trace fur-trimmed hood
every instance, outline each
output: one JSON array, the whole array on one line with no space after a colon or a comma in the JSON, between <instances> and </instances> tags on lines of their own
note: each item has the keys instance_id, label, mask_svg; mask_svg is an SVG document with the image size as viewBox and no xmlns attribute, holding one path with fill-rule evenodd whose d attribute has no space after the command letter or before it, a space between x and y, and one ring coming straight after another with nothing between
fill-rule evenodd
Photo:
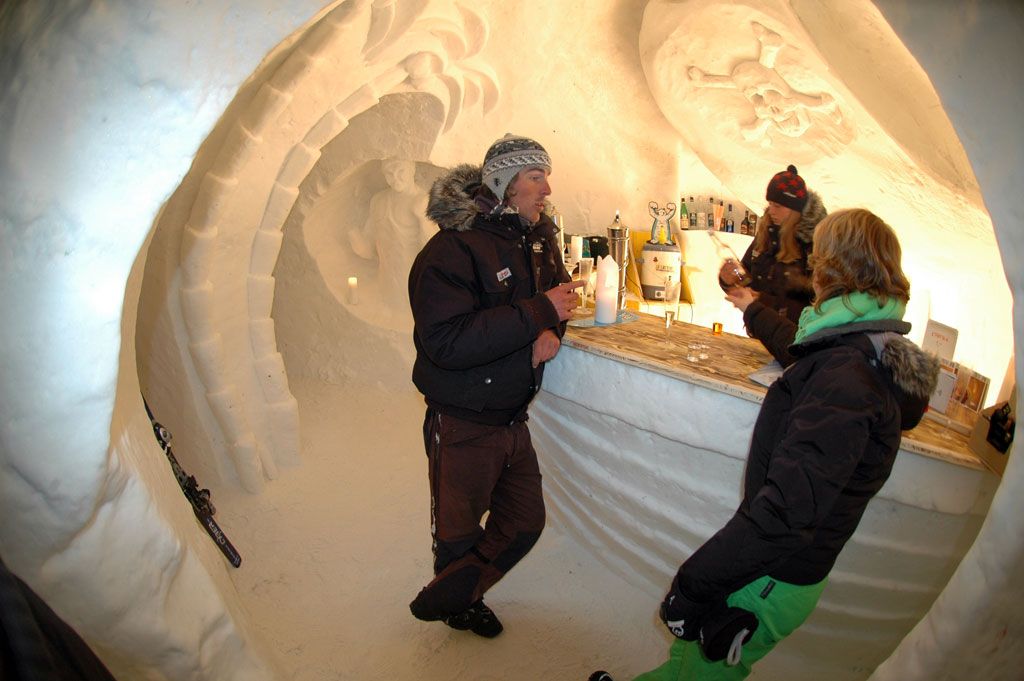
<instances>
[{"instance_id":1,"label":"fur-trimmed hood","mask_svg":"<svg viewBox=\"0 0 1024 681\"><path fill-rule=\"evenodd\" d=\"M823 203L819 194L811 190L808 190L808 201L801 213L801 218L796 228L796 235L797 240L809 245L813 243L813 236L816 225L827 216L828 212Z\"/></svg>"},{"instance_id":2,"label":"fur-trimmed hood","mask_svg":"<svg viewBox=\"0 0 1024 681\"><path fill-rule=\"evenodd\" d=\"M427 217L438 225L441 230L467 231L473 228L477 216L515 214L515 211L496 202L477 195L482 181L482 167L478 165L460 164L438 178L431 187L426 213ZM549 212L547 201L544 216Z\"/></svg>"},{"instance_id":3,"label":"fur-trimmed hood","mask_svg":"<svg viewBox=\"0 0 1024 681\"><path fill-rule=\"evenodd\" d=\"M928 399L936 388L940 366L937 358L925 352L914 343L895 333L873 334L869 336L876 345L882 345L880 360L882 366L889 370L896 385L911 396Z\"/></svg>"},{"instance_id":4,"label":"fur-trimmed hood","mask_svg":"<svg viewBox=\"0 0 1024 681\"><path fill-rule=\"evenodd\" d=\"M460 164L435 180L430 190L426 216L437 224L441 230L465 231L471 229L474 220L484 211L484 207L478 204L474 197L481 184L481 165Z\"/></svg>"},{"instance_id":5,"label":"fur-trimmed hood","mask_svg":"<svg viewBox=\"0 0 1024 681\"><path fill-rule=\"evenodd\" d=\"M895 396L901 408L901 426L904 431L915 427L926 410L931 395L937 386L940 364L937 358L927 353L903 336L910 331L910 324L901 320L875 320L853 323L825 329L810 335L789 349L796 355L806 354L815 346L822 343L837 342L842 343L841 337L854 338L863 334L874 348L864 350L871 353L880 366L886 370Z\"/></svg>"}]
</instances>

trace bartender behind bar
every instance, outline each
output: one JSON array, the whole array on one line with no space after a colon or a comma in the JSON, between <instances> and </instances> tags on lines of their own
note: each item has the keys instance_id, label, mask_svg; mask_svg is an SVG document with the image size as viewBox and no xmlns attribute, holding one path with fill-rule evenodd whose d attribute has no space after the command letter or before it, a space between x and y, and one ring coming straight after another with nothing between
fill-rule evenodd
<instances>
[{"instance_id":1,"label":"bartender behind bar","mask_svg":"<svg viewBox=\"0 0 1024 681\"><path fill-rule=\"evenodd\" d=\"M720 269L719 279L728 299L742 312L747 334L760 341L779 363L786 367L794 361L788 351L801 313L813 300L809 254L812 250L814 230L827 213L819 195L807 189L806 184L792 164L786 170L775 174L771 179L766 190L767 208L757 223L755 236L740 262L726 260ZM792 323L780 325L776 322L780 315Z\"/></svg>"}]
</instances>

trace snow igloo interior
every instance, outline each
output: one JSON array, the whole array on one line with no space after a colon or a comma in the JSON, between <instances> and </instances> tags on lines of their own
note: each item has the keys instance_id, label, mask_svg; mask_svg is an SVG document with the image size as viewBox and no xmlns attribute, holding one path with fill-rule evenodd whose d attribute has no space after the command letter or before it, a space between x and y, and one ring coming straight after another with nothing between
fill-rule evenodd
<instances>
[{"instance_id":1,"label":"snow igloo interior","mask_svg":"<svg viewBox=\"0 0 1024 681\"><path fill-rule=\"evenodd\" d=\"M312 493L290 485L309 464L310 433L332 433L342 452L355 440L389 442L387 430L417 431L418 398L409 381L411 320L402 293L405 267L421 240L424 190L443 167L479 161L490 142L510 130L542 141L554 160L553 197L570 234L601 234L617 209L629 225L647 225L647 204L688 194L726 196L760 211L766 178L792 162L831 209L863 205L897 229L915 294L909 314L918 335L929 317L960 329L956 359L992 378L989 404L1015 389L1016 312L1024 241L1016 182L1021 163L1022 8L1010 1L619 0L504 3L443 0L311 0L143 4L40 0L0 6L3 232L0 445L0 556L83 636L119 679L510 678L512 672L467 642L448 647L446 631L413 650L462 660L443 673L388 670L368 633L353 633L380 675L324 668L277 642L261 620L317 597L318 584L296 582L268 607L253 600L275 552L273 544L287 507L311 503ZM1021 644L1024 535L1014 502L1024 484L1024 468L1012 457L1001 481L992 478L981 516L939 596L921 607L920 622L875 622L866 603L839 604L887 633L868 662L840 654L828 672L834 679L903 679L1016 678L1024 658ZM628 595L637 619L594 614L604 606L575 598L555 604L605 630L594 646L649 638L658 652L667 645L651 614L669 575L654 568L608 587L601 558L588 555L556 502L552 517L581 578ZM252 523L242 554L265 556L233 571L196 523L156 442L141 397L171 430L181 465L210 487L226 519ZM812 637L752 678L822 678L804 653ZM317 493L387 505L356 473ZM425 540L396 548L391 562L419 562L413 585L426 573ZM526 678L577 678L571 666L515 667ZM330 404L301 404L299 386L331 385ZM269 495L273 506L247 519L231 511ZM376 394L394 402L388 411L362 413L358 404ZM326 427L339 411L367 417L350 429ZM619 666L637 672L655 665L639 649ZM354 543L343 531L327 527L316 541ZM412 592L404 582L393 599L399 613ZM409 512L426 537L426 507ZM421 631L404 612L402 636ZM370 588L356 572L348 591ZM531 562L554 562L541 545Z\"/></svg>"}]
</instances>

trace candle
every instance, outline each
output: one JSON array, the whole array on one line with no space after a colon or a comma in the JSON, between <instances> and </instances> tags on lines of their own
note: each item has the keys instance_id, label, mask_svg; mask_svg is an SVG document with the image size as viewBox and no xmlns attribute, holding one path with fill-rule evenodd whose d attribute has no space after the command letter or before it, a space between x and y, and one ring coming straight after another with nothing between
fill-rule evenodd
<instances>
[{"instance_id":1,"label":"candle","mask_svg":"<svg viewBox=\"0 0 1024 681\"><path fill-rule=\"evenodd\" d=\"M595 290L595 322L601 324L610 324L615 322L617 318L618 276L618 265L610 255L597 258L597 270Z\"/></svg>"},{"instance_id":2,"label":"candle","mask_svg":"<svg viewBox=\"0 0 1024 681\"><path fill-rule=\"evenodd\" d=\"M348 302L353 305L357 304L357 277L353 276L348 277Z\"/></svg>"},{"instance_id":3,"label":"candle","mask_svg":"<svg viewBox=\"0 0 1024 681\"><path fill-rule=\"evenodd\" d=\"M570 241L570 260L574 263L578 263L582 258L582 235L572 235Z\"/></svg>"}]
</instances>

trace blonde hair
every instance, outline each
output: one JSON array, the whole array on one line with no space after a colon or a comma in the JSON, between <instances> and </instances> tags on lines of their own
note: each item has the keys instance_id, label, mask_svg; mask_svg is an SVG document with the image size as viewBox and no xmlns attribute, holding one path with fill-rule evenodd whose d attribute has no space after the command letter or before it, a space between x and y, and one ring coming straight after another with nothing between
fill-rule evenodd
<instances>
[{"instance_id":1,"label":"blonde hair","mask_svg":"<svg viewBox=\"0 0 1024 681\"><path fill-rule=\"evenodd\" d=\"M790 209L790 212L779 227L779 250L775 257L778 262L788 263L798 260L804 255L796 237L797 231L797 226L803 217L802 212ZM753 246L756 253L764 252L768 248L769 238L768 232L771 225L771 219L767 211L758 219Z\"/></svg>"},{"instance_id":2,"label":"blonde hair","mask_svg":"<svg viewBox=\"0 0 1024 681\"><path fill-rule=\"evenodd\" d=\"M816 226L810 263L813 268L813 280L817 289L816 310L826 300L856 292L864 292L874 295L883 305L892 297L906 303L909 299L910 284L901 267L901 247L893 229L870 211L860 208L841 210L830 214Z\"/></svg>"}]
</instances>

